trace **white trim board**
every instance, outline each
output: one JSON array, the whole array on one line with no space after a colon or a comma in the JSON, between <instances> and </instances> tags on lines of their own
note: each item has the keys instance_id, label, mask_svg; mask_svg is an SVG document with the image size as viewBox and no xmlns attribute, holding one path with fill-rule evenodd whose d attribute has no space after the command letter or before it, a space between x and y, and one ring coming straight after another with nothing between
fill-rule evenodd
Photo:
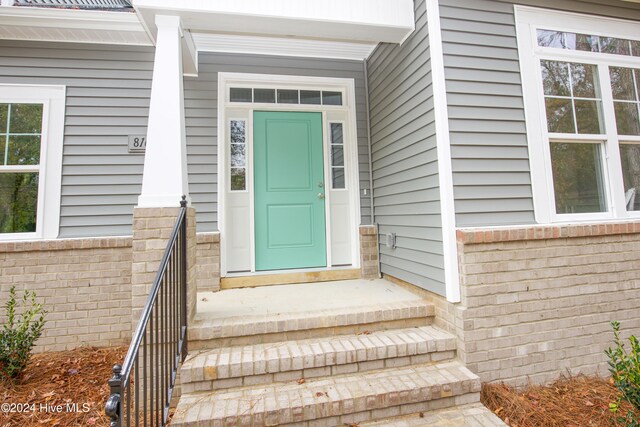
<instances>
[{"instance_id":1,"label":"white trim board","mask_svg":"<svg viewBox=\"0 0 640 427\"><path fill-rule=\"evenodd\" d=\"M323 141L325 156L327 155L328 123L343 120L347 125L345 130L348 135L345 150L347 173L346 185L351 193L349 211L351 226L351 268L360 268L358 229L360 224L359 171L357 148L357 138L354 79L235 73L219 73L218 79L218 206L228 206L227 200L233 193L226 191L229 184L226 167L228 160L226 149L227 139L226 124L230 119L241 118L238 114L232 113L227 114L227 109L241 113L247 121L247 132L252 132L252 111L257 110L288 111L314 111L323 113ZM227 102L227 92L231 85L244 87L340 90L344 93L343 106L302 105L292 104L259 104ZM221 278L228 274L228 263L227 256L229 252L227 235L228 215L224 208L218 211L218 225L221 236ZM255 274L254 223L253 194L252 190L253 172L248 170L246 177L249 200L251 244L250 254L251 262L251 274ZM331 268L331 255L330 215L327 215L327 268ZM325 177L326 213L329 210L331 191L327 191L330 178ZM252 162L252 147L247 145L247 166ZM325 174L327 174L327 158L325 157ZM341 114L345 119L333 117ZM247 140L252 139L252 135L247 134Z\"/></svg>"},{"instance_id":2,"label":"white trim board","mask_svg":"<svg viewBox=\"0 0 640 427\"><path fill-rule=\"evenodd\" d=\"M446 86L442 40L438 0L426 0L427 15L429 18L427 23L430 43L432 84L433 90L436 135L437 147L439 184L441 211L443 243L446 297L449 302L461 302L455 219L455 210L453 188L453 177L451 160L450 139L446 92Z\"/></svg>"},{"instance_id":3,"label":"white trim board","mask_svg":"<svg viewBox=\"0 0 640 427\"><path fill-rule=\"evenodd\" d=\"M48 239L56 239L59 235L63 147L66 87L59 85L10 85L1 84L0 89L0 103L43 103L43 113L38 195L37 220L36 231L32 233L22 233L0 234L0 241L15 240Z\"/></svg>"}]
</instances>

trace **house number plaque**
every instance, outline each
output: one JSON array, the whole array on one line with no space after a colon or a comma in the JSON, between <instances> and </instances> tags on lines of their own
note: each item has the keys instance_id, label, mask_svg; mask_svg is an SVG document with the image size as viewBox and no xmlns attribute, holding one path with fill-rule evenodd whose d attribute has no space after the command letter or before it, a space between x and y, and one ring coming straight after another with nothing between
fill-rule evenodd
<instances>
[{"instance_id":1,"label":"house number plaque","mask_svg":"<svg viewBox=\"0 0 640 427\"><path fill-rule=\"evenodd\" d=\"M128 140L128 153L144 153L146 148L146 135L129 135Z\"/></svg>"}]
</instances>

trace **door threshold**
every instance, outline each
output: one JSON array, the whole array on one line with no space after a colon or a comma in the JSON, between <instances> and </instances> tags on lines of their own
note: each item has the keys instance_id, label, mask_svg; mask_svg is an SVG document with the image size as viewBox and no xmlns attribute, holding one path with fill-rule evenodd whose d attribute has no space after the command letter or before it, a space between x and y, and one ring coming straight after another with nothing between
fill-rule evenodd
<instances>
[{"instance_id":1,"label":"door threshold","mask_svg":"<svg viewBox=\"0 0 640 427\"><path fill-rule=\"evenodd\" d=\"M274 271L237 273L221 278L220 289L231 289L264 286L287 284L321 282L354 279L361 278L360 268L349 268L317 269L308 269L297 271L288 270L282 271Z\"/></svg>"}]
</instances>

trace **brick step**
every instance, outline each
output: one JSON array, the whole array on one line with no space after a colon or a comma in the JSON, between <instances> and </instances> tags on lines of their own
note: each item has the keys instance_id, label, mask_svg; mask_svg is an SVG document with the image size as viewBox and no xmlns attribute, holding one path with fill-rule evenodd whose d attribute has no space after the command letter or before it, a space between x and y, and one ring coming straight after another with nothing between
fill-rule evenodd
<instances>
[{"instance_id":1,"label":"brick step","mask_svg":"<svg viewBox=\"0 0 640 427\"><path fill-rule=\"evenodd\" d=\"M482 404L478 402L470 404L450 407L431 411L426 413L422 412L401 417L388 418L376 421L359 423L359 427L464 427L503 427L508 426L503 421Z\"/></svg>"},{"instance_id":2,"label":"brick step","mask_svg":"<svg viewBox=\"0 0 640 427\"><path fill-rule=\"evenodd\" d=\"M196 316L195 320L188 330L189 350L211 349L219 347L247 345L259 343L269 343L310 338L360 333L419 326L431 324L434 313L433 305L419 298L412 300L378 304L369 306L343 307L336 309L330 309L281 313L251 316L234 316L219 318L213 318L205 314Z\"/></svg>"},{"instance_id":3,"label":"brick step","mask_svg":"<svg viewBox=\"0 0 640 427\"><path fill-rule=\"evenodd\" d=\"M442 363L411 366L309 380L301 384L297 382L281 383L219 391L183 394L171 423L175 426L269 426L290 424L327 426L359 423L366 420L380 419L426 411L443 407L479 402L480 379L455 360Z\"/></svg>"},{"instance_id":4,"label":"brick step","mask_svg":"<svg viewBox=\"0 0 640 427\"><path fill-rule=\"evenodd\" d=\"M273 343L220 348L191 354L183 364L181 371L181 387L183 392L201 391L293 380L366 371L388 367L396 367L447 360L455 357L456 337L433 326L419 327L372 332L368 334L349 335Z\"/></svg>"}]
</instances>

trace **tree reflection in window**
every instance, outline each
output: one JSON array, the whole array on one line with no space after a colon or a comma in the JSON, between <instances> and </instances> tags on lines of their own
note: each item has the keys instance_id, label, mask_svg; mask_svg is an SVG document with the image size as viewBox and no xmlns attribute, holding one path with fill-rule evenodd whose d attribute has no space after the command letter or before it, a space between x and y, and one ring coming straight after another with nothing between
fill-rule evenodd
<instances>
[{"instance_id":1,"label":"tree reflection in window","mask_svg":"<svg viewBox=\"0 0 640 427\"><path fill-rule=\"evenodd\" d=\"M0 233L20 233L36 231L41 141L43 104L8 104L0 104ZM17 171L16 167L22 168Z\"/></svg>"},{"instance_id":2,"label":"tree reflection in window","mask_svg":"<svg viewBox=\"0 0 640 427\"><path fill-rule=\"evenodd\" d=\"M231 179L230 186L231 191L241 191L246 189L246 120L230 120L230 175Z\"/></svg>"}]
</instances>

